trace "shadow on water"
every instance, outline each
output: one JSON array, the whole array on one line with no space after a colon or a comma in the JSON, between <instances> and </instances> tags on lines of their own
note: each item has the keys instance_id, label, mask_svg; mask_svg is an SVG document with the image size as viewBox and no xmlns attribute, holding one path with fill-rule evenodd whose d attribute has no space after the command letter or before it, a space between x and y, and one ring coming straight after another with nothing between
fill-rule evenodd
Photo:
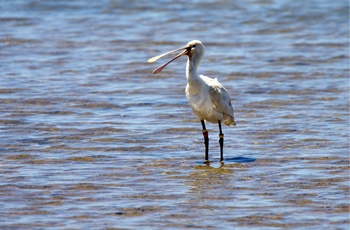
<instances>
[{"instance_id":1,"label":"shadow on water","mask_svg":"<svg viewBox=\"0 0 350 230\"><path fill-rule=\"evenodd\" d=\"M203 161L196 161L197 164L201 164L208 165L208 166L212 163L221 163L222 167L225 163L248 163L253 162L257 159L254 158L242 157L234 157L230 158L225 158L223 162L221 162L215 159L215 160L207 162Z\"/></svg>"},{"instance_id":2,"label":"shadow on water","mask_svg":"<svg viewBox=\"0 0 350 230\"><path fill-rule=\"evenodd\" d=\"M248 163L253 162L257 159L253 158L243 157L233 157L231 158L226 158L225 157L224 162L228 162L243 163Z\"/></svg>"}]
</instances>

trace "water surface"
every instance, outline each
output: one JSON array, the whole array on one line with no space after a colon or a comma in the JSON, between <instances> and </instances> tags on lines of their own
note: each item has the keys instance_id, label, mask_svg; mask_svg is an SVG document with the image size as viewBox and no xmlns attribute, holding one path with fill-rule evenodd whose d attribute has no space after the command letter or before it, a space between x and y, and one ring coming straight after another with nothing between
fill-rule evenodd
<instances>
[{"instance_id":1,"label":"water surface","mask_svg":"<svg viewBox=\"0 0 350 230\"><path fill-rule=\"evenodd\" d=\"M1 1L0 62L1 75L0 88L0 169L2 176L0 183L0 220L3 229L75 228L124 229L233 229L349 229L349 4L346 0L336 1L316 0L306 1L192 1L127 1L107 0L95 2L78 1L17 1ZM211 77L217 77L230 93L236 116L237 127L223 127L225 136L224 164L219 163L218 125L207 124L210 138L210 165L203 164L204 150L200 123L193 115L184 95L186 57L181 58L156 75L150 74L159 64L147 64L148 58L184 45L192 39L200 39L206 47L206 54L201 64L199 72Z\"/></svg>"}]
</instances>

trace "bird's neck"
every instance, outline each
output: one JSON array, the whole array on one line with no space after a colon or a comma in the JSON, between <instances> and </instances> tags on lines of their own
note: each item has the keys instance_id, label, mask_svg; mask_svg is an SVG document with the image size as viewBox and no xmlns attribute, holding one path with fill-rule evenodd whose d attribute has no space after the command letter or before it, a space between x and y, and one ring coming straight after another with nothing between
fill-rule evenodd
<instances>
[{"instance_id":1,"label":"bird's neck","mask_svg":"<svg viewBox=\"0 0 350 230\"><path fill-rule=\"evenodd\" d=\"M201 82L201 80L198 73L197 72L197 68L200 61L201 60L194 60L189 57L187 63L186 71L187 85L186 89L188 94L193 96L198 94L200 90L202 80Z\"/></svg>"},{"instance_id":2,"label":"bird's neck","mask_svg":"<svg viewBox=\"0 0 350 230\"><path fill-rule=\"evenodd\" d=\"M199 78L199 74L197 72L198 65L200 60L193 59L195 58L193 57L188 57L188 59L186 69L186 74L187 82L190 84L195 83L198 78Z\"/></svg>"}]
</instances>

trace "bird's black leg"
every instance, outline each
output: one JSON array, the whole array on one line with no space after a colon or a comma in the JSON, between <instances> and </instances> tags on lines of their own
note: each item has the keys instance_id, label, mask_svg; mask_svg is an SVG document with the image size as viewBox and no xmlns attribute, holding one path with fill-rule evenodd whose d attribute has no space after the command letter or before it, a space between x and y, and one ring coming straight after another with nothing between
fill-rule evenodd
<instances>
[{"instance_id":1,"label":"bird's black leg","mask_svg":"<svg viewBox=\"0 0 350 230\"><path fill-rule=\"evenodd\" d=\"M220 119L218 122L220 134L219 132L219 136L220 150L220 161L223 161L223 150L224 138L224 134L222 132L221 123Z\"/></svg>"},{"instance_id":2,"label":"bird's black leg","mask_svg":"<svg viewBox=\"0 0 350 230\"><path fill-rule=\"evenodd\" d=\"M208 130L207 132L204 120L201 120L202 128L203 128L202 131L204 139L205 147L205 160L207 163L208 159L208 153L209 143Z\"/></svg>"}]
</instances>

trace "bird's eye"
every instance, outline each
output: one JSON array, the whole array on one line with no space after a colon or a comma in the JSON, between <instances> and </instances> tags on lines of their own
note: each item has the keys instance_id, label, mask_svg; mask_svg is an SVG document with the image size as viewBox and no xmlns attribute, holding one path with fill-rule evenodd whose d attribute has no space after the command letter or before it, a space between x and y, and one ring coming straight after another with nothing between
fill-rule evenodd
<instances>
[{"instance_id":1,"label":"bird's eye","mask_svg":"<svg viewBox=\"0 0 350 230\"><path fill-rule=\"evenodd\" d=\"M192 45L192 48L195 48L196 46L197 45Z\"/></svg>"}]
</instances>

